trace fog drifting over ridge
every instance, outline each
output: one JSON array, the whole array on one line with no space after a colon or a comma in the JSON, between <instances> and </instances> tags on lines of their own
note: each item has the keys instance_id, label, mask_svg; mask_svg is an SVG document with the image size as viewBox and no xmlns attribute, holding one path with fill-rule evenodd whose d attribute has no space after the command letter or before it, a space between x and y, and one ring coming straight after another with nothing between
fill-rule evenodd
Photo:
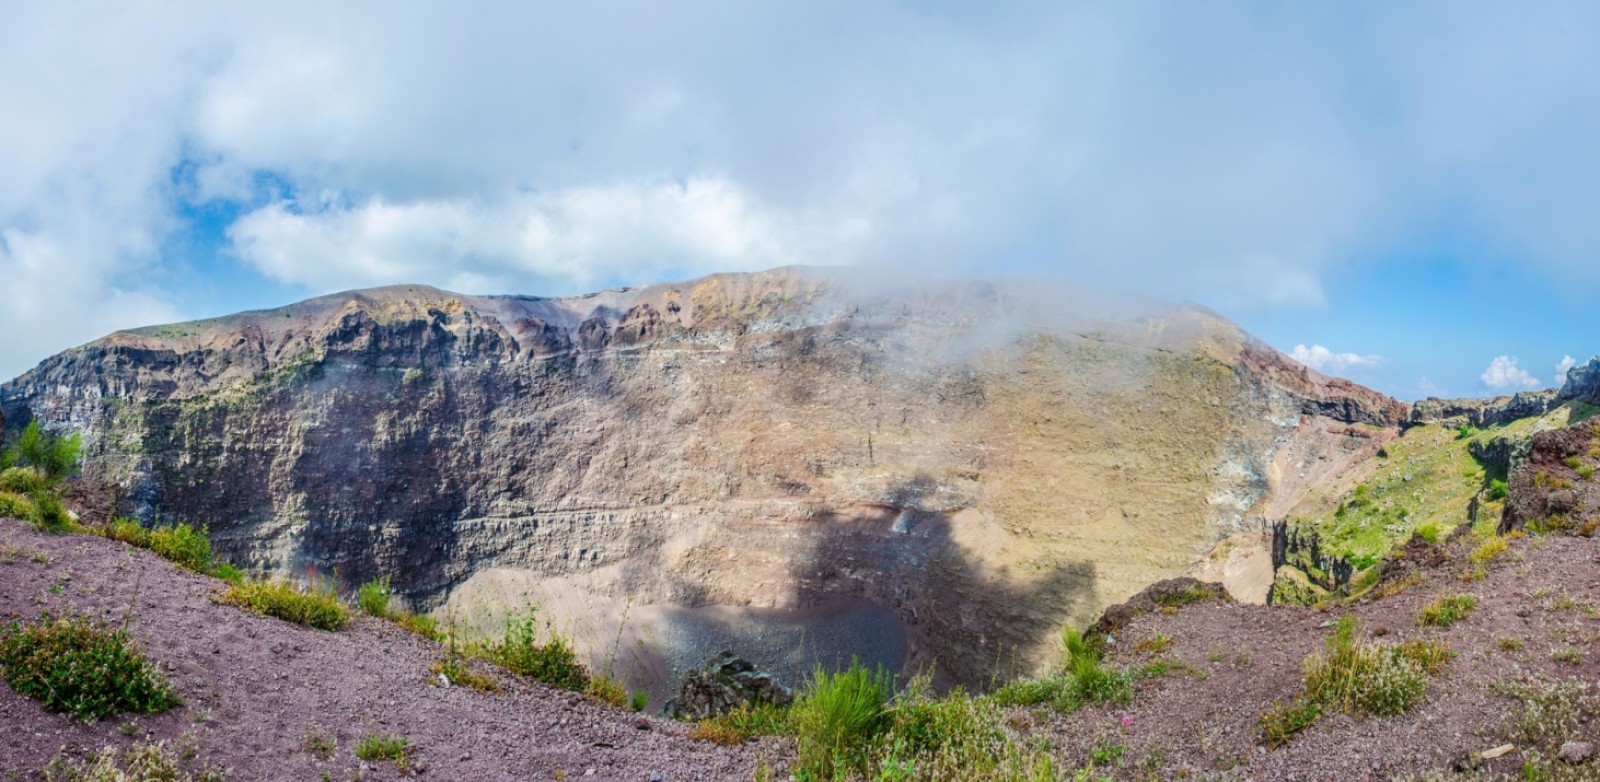
<instances>
[{"instance_id":1,"label":"fog drifting over ridge","mask_svg":"<svg viewBox=\"0 0 1600 782\"><path fill-rule=\"evenodd\" d=\"M122 327L208 315L346 288L415 281L467 292L556 294L795 263L886 266L901 271L1039 273L1239 312L1318 311L1329 306L1328 282L1381 265L1397 248L1442 247L1511 257L1550 297L1581 297L1600 288L1600 271L1589 260L1600 239L1584 211L1600 194L1597 85L1600 10L1588 5L1433 4L1321 7L1013 4L979 10L890 4L471 5L354 4L200 8L11 6L0 13L0 246L10 305L1 309L0 375L12 377L49 353ZM1390 354L1383 344L1338 344L1330 355Z\"/></svg>"}]
</instances>

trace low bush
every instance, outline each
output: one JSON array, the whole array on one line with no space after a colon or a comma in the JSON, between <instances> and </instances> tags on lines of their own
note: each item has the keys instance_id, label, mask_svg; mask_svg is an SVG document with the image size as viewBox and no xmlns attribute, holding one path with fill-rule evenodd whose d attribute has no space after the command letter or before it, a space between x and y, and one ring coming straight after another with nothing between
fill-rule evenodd
<instances>
[{"instance_id":1,"label":"low bush","mask_svg":"<svg viewBox=\"0 0 1600 782\"><path fill-rule=\"evenodd\" d=\"M0 467L21 467L32 468L44 476L51 484L76 471L81 455L82 446L81 439L76 433L63 436L55 436L44 432L36 419L30 422L0 456Z\"/></svg>"},{"instance_id":2,"label":"low bush","mask_svg":"<svg viewBox=\"0 0 1600 782\"><path fill-rule=\"evenodd\" d=\"M25 495L50 488L50 481L43 473L35 469L27 467L12 467L0 471L0 492L8 492Z\"/></svg>"},{"instance_id":3,"label":"low bush","mask_svg":"<svg viewBox=\"0 0 1600 782\"><path fill-rule=\"evenodd\" d=\"M194 572L210 575L213 571L213 554L206 527L196 530L186 523L148 530L146 547L158 555Z\"/></svg>"},{"instance_id":4,"label":"low bush","mask_svg":"<svg viewBox=\"0 0 1600 782\"><path fill-rule=\"evenodd\" d=\"M407 612L390 613L389 619L402 628L423 637L436 642L444 640L445 635L438 627L437 620L425 615L414 614Z\"/></svg>"},{"instance_id":5,"label":"low bush","mask_svg":"<svg viewBox=\"0 0 1600 782\"><path fill-rule=\"evenodd\" d=\"M363 613L373 617L382 618L388 617L391 594L390 579L385 576L362 584L358 591L357 603Z\"/></svg>"},{"instance_id":6,"label":"low bush","mask_svg":"<svg viewBox=\"0 0 1600 782\"><path fill-rule=\"evenodd\" d=\"M1503 479L1492 479L1489 484L1488 495L1490 499L1496 501L1503 500L1508 496L1509 490L1508 482Z\"/></svg>"},{"instance_id":7,"label":"low bush","mask_svg":"<svg viewBox=\"0 0 1600 782\"><path fill-rule=\"evenodd\" d=\"M55 493L48 490L39 490L28 496L34 509L27 520L40 530L52 534L60 534L78 529L77 525Z\"/></svg>"},{"instance_id":8,"label":"low bush","mask_svg":"<svg viewBox=\"0 0 1600 782\"><path fill-rule=\"evenodd\" d=\"M156 668L135 649L125 630L100 628L83 618L51 620L47 615L39 624L27 625L15 622L0 632L0 673L15 691L39 700L46 709L68 713L86 721L95 721L117 713L157 713L182 704L179 697Z\"/></svg>"},{"instance_id":9,"label":"low bush","mask_svg":"<svg viewBox=\"0 0 1600 782\"><path fill-rule=\"evenodd\" d=\"M483 656L511 672L532 678L555 687L580 692L586 689L589 678L588 672L579 661L569 641L551 629L549 642L540 643L535 611L530 609L525 616L511 618L507 622L502 640L481 649Z\"/></svg>"},{"instance_id":10,"label":"low bush","mask_svg":"<svg viewBox=\"0 0 1600 782\"><path fill-rule=\"evenodd\" d=\"M239 606L263 615L270 616L321 630L336 631L348 626L349 610L341 603L332 587L301 589L286 581L244 581L233 585L216 600L222 604Z\"/></svg>"},{"instance_id":11,"label":"low bush","mask_svg":"<svg viewBox=\"0 0 1600 782\"><path fill-rule=\"evenodd\" d=\"M14 518L19 520L28 521L35 515L35 509L33 503L27 496L19 493L7 491L0 491L0 518Z\"/></svg>"},{"instance_id":12,"label":"low bush","mask_svg":"<svg viewBox=\"0 0 1600 782\"><path fill-rule=\"evenodd\" d=\"M1442 596L1423 608L1419 616L1420 623L1424 625L1446 627L1465 618L1477 604L1477 599L1473 594L1462 594Z\"/></svg>"},{"instance_id":13,"label":"low bush","mask_svg":"<svg viewBox=\"0 0 1600 782\"><path fill-rule=\"evenodd\" d=\"M892 692L892 677L883 669L871 670L856 661L847 669L830 673L817 666L802 696L790 710L798 744L796 762L801 778L822 779L844 778L858 771L865 771L873 741L886 725L885 703Z\"/></svg>"},{"instance_id":14,"label":"low bush","mask_svg":"<svg viewBox=\"0 0 1600 782\"><path fill-rule=\"evenodd\" d=\"M629 708L634 712L643 712L648 705L650 698L650 694L646 691L641 690L633 692L629 700Z\"/></svg>"},{"instance_id":15,"label":"low bush","mask_svg":"<svg viewBox=\"0 0 1600 782\"><path fill-rule=\"evenodd\" d=\"M1453 655L1447 648L1437 642L1415 641L1397 646L1369 644L1358 634L1358 625L1353 615L1345 615L1338 623L1323 652L1306 657L1303 670L1304 694L1292 704L1276 707L1263 713L1257 722L1262 741L1270 747L1282 746L1327 711L1334 710L1356 715L1389 716L1403 713L1419 702L1425 693L1428 675L1441 669Z\"/></svg>"}]
</instances>

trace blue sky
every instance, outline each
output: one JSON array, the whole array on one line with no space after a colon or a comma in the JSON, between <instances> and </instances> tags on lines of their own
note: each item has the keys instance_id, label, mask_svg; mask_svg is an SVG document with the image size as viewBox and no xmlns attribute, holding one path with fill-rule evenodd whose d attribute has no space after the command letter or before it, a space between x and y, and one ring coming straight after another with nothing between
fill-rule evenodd
<instances>
[{"instance_id":1,"label":"blue sky","mask_svg":"<svg viewBox=\"0 0 1600 782\"><path fill-rule=\"evenodd\" d=\"M675 3L323 3L74 5L0 2L0 331L0 375L15 376L51 353L121 328L271 306L327 291L417 281L468 292L554 294L790 263L868 265L924 272L1040 274L1211 306L1287 353L1403 398L1483 395L1556 384L1558 362L1600 353L1600 219L1600 7L1592 3Z\"/></svg>"}]
</instances>

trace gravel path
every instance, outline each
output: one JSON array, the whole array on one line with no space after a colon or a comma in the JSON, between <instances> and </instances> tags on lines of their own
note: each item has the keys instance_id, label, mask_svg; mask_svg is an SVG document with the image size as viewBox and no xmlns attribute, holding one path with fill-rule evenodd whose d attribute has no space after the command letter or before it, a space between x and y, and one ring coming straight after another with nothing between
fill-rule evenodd
<instances>
[{"instance_id":1,"label":"gravel path","mask_svg":"<svg viewBox=\"0 0 1600 782\"><path fill-rule=\"evenodd\" d=\"M112 718L92 726L42 710L36 703L0 685L0 773L15 772L24 779L62 750L73 753L155 739L177 741L188 734L199 746L198 762L229 768L228 780L394 779L403 776L393 763L361 764L352 749L369 732L406 737L413 745L411 772L427 778L489 782L497 780L751 780L758 761L785 754L777 741L731 749L686 739L686 725L597 705L569 693L500 676L504 694L490 695L459 687L433 687L426 672L439 647L383 621L358 616L344 632L321 632L216 604L207 598L222 582L179 570L152 554L94 536L44 536L23 523L0 519L0 620L33 620L44 610L56 615L87 615L119 624L133 601L132 635L180 691L186 705L166 714ZM320 759L307 750L309 737L331 735L338 745L330 759ZM49 557L48 565L34 561L36 552Z\"/></svg>"}]
</instances>

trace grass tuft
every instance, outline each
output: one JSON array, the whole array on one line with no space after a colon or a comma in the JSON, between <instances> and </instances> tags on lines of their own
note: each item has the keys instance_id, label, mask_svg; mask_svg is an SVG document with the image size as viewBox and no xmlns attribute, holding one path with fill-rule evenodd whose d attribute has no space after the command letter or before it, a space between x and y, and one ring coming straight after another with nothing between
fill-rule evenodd
<instances>
[{"instance_id":1,"label":"grass tuft","mask_svg":"<svg viewBox=\"0 0 1600 782\"><path fill-rule=\"evenodd\" d=\"M46 709L62 712L92 722L117 713L156 713L181 705L181 700L158 670L136 650L125 630L98 628L85 618L51 620L47 615L39 624L27 625L15 622L0 632L0 674L16 692L39 700Z\"/></svg>"},{"instance_id":2,"label":"grass tuft","mask_svg":"<svg viewBox=\"0 0 1600 782\"><path fill-rule=\"evenodd\" d=\"M1419 623L1429 626L1446 627L1465 618L1477 604L1477 597L1468 593L1442 596L1423 608L1419 616Z\"/></svg>"},{"instance_id":3,"label":"grass tuft","mask_svg":"<svg viewBox=\"0 0 1600 782\"><path fill-rule=\"evenodd\" d=\"M368 733L357 745L353 753L360 759L368 762L389 761L404 762L410 742L407 738L378 733Z\"/></svg>"},{"instance_id":4,"label":"grass tuft","mask_svg":"<svg viewBox=\"0 0 1600 782\"><path fill-rule=\"evenodd\" d=\"M301 589L286 581L246 581L232 586L216 600L222 604L239 606L263 615L270 616L317 629L335 631L344 629L349 621L349 610L341 603L332 587Z\"/></svg>"},{"instance_id":5,"label":"grass tuft","mask_svg":"<svg viewBox=\"0 0 1600 782\"><path fill-rule=\"evenodd\" d=\"M362 584L358 591L357 603L362 612L370 616L378 618L387 618L389 614L389 604L392 592L389 577L385 576Z\"/></svg>"},{"instance_id":6,"label":"grass tuft","mask_svg":"<svg viewBox=\"0 0 1600 782\"><path fill-rule=\"evenodd\" d=\"M798 739L797 764L801 778L826 779L844 778L858 771L865 771L872 742L886 725L885 703L892 691L892 676L882 669L870 670L856 661L847 669L831 673L817 666L802 698L791 709L791 719Z\"/></svg>"}]
</instances>

